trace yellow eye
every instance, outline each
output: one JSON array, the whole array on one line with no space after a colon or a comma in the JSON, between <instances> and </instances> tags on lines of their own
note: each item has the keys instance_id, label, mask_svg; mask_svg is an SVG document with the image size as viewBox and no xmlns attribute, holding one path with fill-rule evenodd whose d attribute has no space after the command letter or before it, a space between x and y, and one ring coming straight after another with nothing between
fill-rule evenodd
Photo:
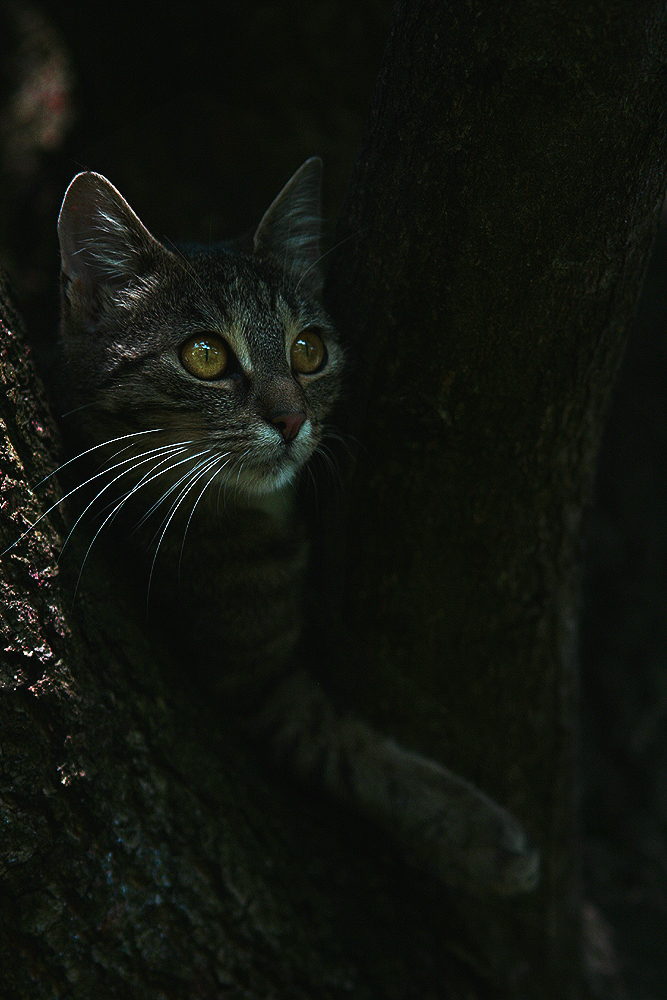
<instances>
[{"instance_id":1,"label":"yellow eye","mask_svg":"<svg viewBox=\"0 0 667 1000\"><path fill-rule=\"evenodd\" d=\"M315 372L323 365L325 358L325 347L319 336L312 330L303 330L291 347L291 365L295 372L309 374Z\"/></svg>"},{"instance_id":2,"label":"yellow eye","mask_svg":"<svg viewBox=\"0 0 667 1000\"><path fill-rule=\"evenodd\" d=\"M209 380L219 378L225 371L228 361L228 354L227 349L222 339L215 335L200 335L189 338L182 346L180 350L180 358L185 369L198 379Z\"/></svg>"}]
</instances>

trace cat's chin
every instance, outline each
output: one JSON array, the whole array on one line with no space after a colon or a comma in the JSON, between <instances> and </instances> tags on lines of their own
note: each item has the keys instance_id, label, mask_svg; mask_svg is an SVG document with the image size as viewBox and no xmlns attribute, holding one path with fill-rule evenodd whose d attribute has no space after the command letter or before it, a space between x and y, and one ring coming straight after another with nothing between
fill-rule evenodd
<instances>
[{"instance_id":1,"label":"cat's chin","mask_svg":"<svg viewBox=\"0 0 667 1000\"><path fill-rule=\"evenodd\" d=\"M230 476L229 486L233 487L234 491L243 494L250 499L254 497L265 497L270 494L281 490L294 481L299 471L300 466L293 462L284 462L272 467L263 466L259 467L246 466L238 473Z\"/></svg>"}]
</instances>

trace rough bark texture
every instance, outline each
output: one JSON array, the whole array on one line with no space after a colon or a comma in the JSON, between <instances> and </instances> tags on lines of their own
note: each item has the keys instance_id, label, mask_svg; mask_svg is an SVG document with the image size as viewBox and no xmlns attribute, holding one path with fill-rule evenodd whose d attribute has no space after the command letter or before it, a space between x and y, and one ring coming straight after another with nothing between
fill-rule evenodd
<instances>
[{"instance_id":1,"label":"rough bark texture","mask_svg":"<svg viewBox=\"0 0 667 1000\"><path fill-rule=\"evenodd\" d=\"M579 528L609 389L637 296L664 186L667 26L658 5L447 5L414 2L398 16L376 97L373 115L343 216L328 298L353 338L367 407L353 432L365 445L349 490L345 555L335 560L344 600L344 668L331 680L383 728L466 774L518 813L544 852L544 882L534 897L502 905L457 898L404 864L371 829L269 776L170 658L169 651L150 646L117 567L110 565L72 602L76 577L55 570L60 522L49 517L0 563L6 652L1 663L0 963L6 998L313 997L477 997L497 995L447 956L457 952L519 997L576 997L580 980L572 758L576 732L572 646ZM4 548L53 500L55 485L29 490L57 461L57 442L24 350L17 314L9 307L1 314L2 420L0 531Z\"/></svg>"},{"instance_id":2,"label":"rough bark texture","mask_svg":"<svg viewBox=\"0 0 667 1000\"><path fill-rule=\"evenodd\" d=\"M499 974L527 978L529 995L575 995L579 946L578 849L574 831L576 723L574 657L580 530L610 389L629 327L665 189L664 119L666 23L659 6L646 4L629 11L621 5L468 5L464 10L413 2L399 16L385 61L372 122L338 229L342 245L330 281L330 301L355 337L366 413L355 429L372 461L359 468L351 493L345 567L346 621L356 624L359 700L381 727L413 740L420 715L418 746L463 772L517 812L544 853L542 888L531 899L497 909L457 900L452 909L468 926L471 948Z\"/></svg>"}]
</instances>

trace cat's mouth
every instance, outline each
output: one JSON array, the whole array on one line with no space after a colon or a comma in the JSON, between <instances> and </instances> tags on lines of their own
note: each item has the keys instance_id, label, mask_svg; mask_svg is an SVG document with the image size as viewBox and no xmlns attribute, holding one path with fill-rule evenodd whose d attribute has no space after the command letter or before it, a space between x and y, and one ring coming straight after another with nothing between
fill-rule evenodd
<instances>
[{"instance_id":1,"label":"cat's mouth","mask_svg":"<svg viewBox=\"0 0 667 1000\"><path fill-rule=\"evenodd\" d=\"M315 444L305 440L304 434L304 440L279 447L273 454L267 454L267 448L261 448L256 452L239 456L223 471L221 476L227 487L250 496L262 496L281 489L293 482L315 449Z\"/></svg>"},{"instance_id":2,"label":"cat's mouth","mask_svg":"<svg viewBox=\"0 0 667 1000\"><path fill-rule=\"evenodd\" d=\"M295 480L301 470L317 448L318 436L308 419L295 436L288 440L272 431L268 433L264 428L252 439L243 445L240 441L233 447L231 455L227 441L216 442L213 449L219 453L223 461L216 471L215 480L227 492L244 494L248 496L263 496L274 491L280 490ZM229 456L224 462L225 455Z\"/></svg>"}]
</instances>

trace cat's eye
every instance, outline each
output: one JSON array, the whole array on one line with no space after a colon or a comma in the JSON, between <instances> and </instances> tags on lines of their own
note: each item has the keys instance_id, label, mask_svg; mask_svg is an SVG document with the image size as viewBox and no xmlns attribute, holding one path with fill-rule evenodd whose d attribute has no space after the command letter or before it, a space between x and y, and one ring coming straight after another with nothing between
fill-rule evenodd
<instances>
[{"instance_id":1,"label":"cat's eye","mask_svg":"<svg viewBox=\"0 0 667 1000\"><path fill-rule=\"evenodd\" d=\"M309 374L318 371L322 366L325 360L325 348L321 339L313 329L307 329L302 331L292 345L290 354L292 369L298 373Z\"/></svg>"},{"instance_id":2,"label":"cat's eye","mask_svg":"<svg viewBox=\"0 0 667 1000\"><path fill-rule=\"evenodd\" d=\"M185 341L180 350L180 359L185 369L196 378L204 380L211 380L221 377L227 368L228 360L228 351L222 339L215 335L208 335L198 334Z\"/></svg>"}]
</instances>

